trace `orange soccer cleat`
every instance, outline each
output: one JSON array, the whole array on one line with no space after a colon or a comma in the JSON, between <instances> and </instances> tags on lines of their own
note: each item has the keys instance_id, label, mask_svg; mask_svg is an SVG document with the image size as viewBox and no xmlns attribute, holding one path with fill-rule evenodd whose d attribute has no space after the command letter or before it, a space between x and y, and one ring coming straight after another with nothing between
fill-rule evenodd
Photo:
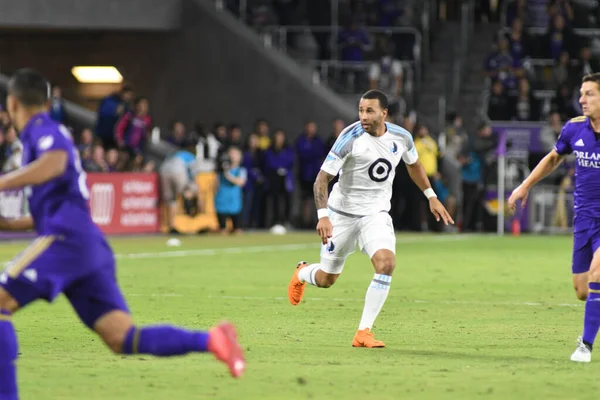
<instances>
[{"instance_id":1,"label":"orange soccer cleat","mask_svg":"<svg viewBox=\"0 0 600 400\"><path fill-rule=\"evenodd\" d=\"M216 358L226 364L228 367L232 376L238 378L243 375L246 365L243 352L237 340L237 334L235 328L231 323L223 322L210 330L209 332L210 336L208 344L208 350L214 354Z\"/></svg>"},{"instance_id":2,"label":"orange soccer cleat","mask_svg":"<svg viewBox=\"0 0 600 400\"><path fill-rule=\"evenodd\" d=\"M365 329L357 331L353 340L352 345L354 347L379 348L384 348L385 346L384 342L376 340L373 333L371 333L369 328L365 328Z\"/></svg>"},{"instance_id":3,"label":"orange soccer cleat","mask_svg":"<svg viewBox=\"0 0 600 400\"><path fill-rule=\"evenodd\" d=\"M288 299L292 305L298 305L301 301L304 293L306 282L300 282L298 275L301 269L306 268L309 264L301 260L298 264L289 284L288 289Z\"/></svg>"}]
</instances>

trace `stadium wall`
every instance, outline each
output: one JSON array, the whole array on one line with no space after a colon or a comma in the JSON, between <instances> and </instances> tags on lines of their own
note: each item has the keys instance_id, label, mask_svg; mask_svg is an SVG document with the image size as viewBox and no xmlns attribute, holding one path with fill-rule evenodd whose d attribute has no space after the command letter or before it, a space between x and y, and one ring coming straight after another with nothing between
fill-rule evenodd
<instances>
[{"instance_id":1,"label":"stadium wall","mask_svg":"<svg viewBox=\"0 0 600 400\"><path fill-rule=\"evenodd\" d=\"M135 88L137 93L150 98L153 121L165 131L173 119L182 119L191 128L196 121L203 121L207 127L218 121L240 123L246 132L252 129L256 118L266 118L276 127L284 128L290 136L298 135L307 119L315 120L320 126L323 135L328 135L332 119L340 116L348 121L356 119L354 108L327 88L313 85L309 74L286 56L266 49L256 33L225 12L217 12L211 4L198 0L182 0L183 14L181 30L171 32L123 32L100 30L6 30L0 38L0 73L9 74L16 69L27 66L39 69L55 84L63 88L63 96L94 111L101 97L117 87L79 84L70 73L72 65L115 65Z\"/></svg>"},{"instance_id":2,"label":"stadium wall","mask_svg":"<svg viewBox=\"0 0 600 400\"><path fill-rule=\"evenodd\" d=\"M179 28L181 21L181 0L50 0L0 0L0 28L49 28L72 29L106 29L129 30L155 30L159 31L170 30Z\"/></svg>"}]
</instances>

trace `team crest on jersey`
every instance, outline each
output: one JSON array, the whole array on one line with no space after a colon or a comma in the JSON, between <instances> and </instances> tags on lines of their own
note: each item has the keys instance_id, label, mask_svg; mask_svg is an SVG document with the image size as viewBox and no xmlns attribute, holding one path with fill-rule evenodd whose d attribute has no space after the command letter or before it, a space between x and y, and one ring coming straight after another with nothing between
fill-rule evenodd
<instances>
[{"instance_id":1,"label":"team crest on jersey","mask_svg":"<svg viewBox=\"0 0 600 400\"><path fill-rule=\"evenodd\" d=\"M393 145L391 149L390 150L392 154L397 154L398 152L398 146L395 141L394 143L393 141Z\"/></svg>"},{"instance_id":2,"label":"team crest on jersey","mask_svg":"<svg viewBox=\"0 0 600 400\"><path fill-rule=\"evenodd\" d=\"M333 254L333 253L335 249L335 244L331 241L330 241L326 249L329 254Z\"/></svg>"},{"instance_id":3,"label":"team crest on jersey","mask_svg":"<svg viewBox=\"0 0 600 400\"><path fill-rule=\"evenodd\" d=\"M52 146L54 142L54 138L52 136L48 135L49 136L45 136L38 140L38 146L41 151L47 150Z\"/></svg>"}]
</instances>

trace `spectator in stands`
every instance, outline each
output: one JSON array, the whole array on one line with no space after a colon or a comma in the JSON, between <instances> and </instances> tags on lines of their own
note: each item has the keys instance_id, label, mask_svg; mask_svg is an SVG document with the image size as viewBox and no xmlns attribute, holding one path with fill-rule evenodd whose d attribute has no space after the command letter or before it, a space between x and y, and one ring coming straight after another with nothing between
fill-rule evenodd
<instances>
[{"instance_id":1,"label":"spectator in stands","mask_svg":"<svg viewBox=\"0 0 600 400\"><path fill-rule=\"evenodd\" d=\"M98 144L93 146L91 159L84 163L84 167L85 171L90 172L108 172L108 166L105 159L105 151L102 145Z\"/></svg>"},{"instance_id":2,"label":"spectator in stands","mask_svg":"<svg viewBox=\"0 0 600 400\"><path fill-rule=\"evenodd\" d=\"M192 166L195 160L195 144L189 141L184 144L184 148L179 150L165 160L161 165L159 171L163 201L167 204L167 218L168 228L170 233L177 233L174 224L174 219L177 212L177 202L183 195L186 190L190 189L197 194L198 190L196 186L194 176L192 172ZM198 210L203 209L202 204L198 204ZM197 196L198 202L201 196Z\"/></svg>"},{"instance_id":3,"label":"spectator in stands","mask_svg":"<svg viewBox=\"0 0 600 400\"><path fill-rule=\"evenodd\" d=\"M540 117L540 105L538 100L534 96L530 86L529 81L525 78L519 79L519 90L517 96L510 98L510 105L511 110L510 115L510 119L520 121L539 121Z\"/></svg>"},{"instance_id":4,"label":"spectator in stands","mask_svg":"<svg viewBox=\"0 0 600 400\"><path fill-rule=\"evenodd\" d=\"M237 124L231 124L229 127L229 145L232 146L236 147L240 149L243 147L243 143L242 132L241 127Z\"/></svg>"},{"instance_id":5,"label":"spectator in stands","mask_svg":"<svg viewBox=\"0 0 600 400\"><path fill-rule=\"evenodd\" d=\"M264 200L265 196L264 159L264 153L259 147L259 139L257 134L253 133L248 136L247 150L244 154L244 158L243 165L247 172L248 177L245 188L244 195L243 226L246 228L262 228L266 227L263 216L266 209Z\"/></svg>"},{"instance_id":6,"label":"spectator in stands","mask_svg":"<svg viewBox=\"0 0 600 400\"><path fill-rule=\"evenodd\" d=\"M9 172L21 168L21 163L23 151L23 146L21 142L18 137L15 127L11 124L6 130L4 134L4 142L6 147L5 160L6 160L3 165L2 172Z\"/></svg>"},{"instance_id":7,"label":"spectator in stands","mask_svg":"<svg viewBox=\"0 0 600 400\"><path fill-rule=\"evenodd\" d=\"M88 158L83 156L83 154L89 154L90 158L93 144L93 133L91 129L87 128L81 132L80 138L80 142L78 146L78 150L82 158Z\"/></svg>"},{"instance_id":8,"label":"spectator in stands","mask_svg":"<svg viewBox=\"0 0 600 400\"><path fill-rule=\"evenodd\" d=\"M561 85L565 84L569 84L571 78L570 77L574 75L573 69L571 66L571 60L568 51L563 51L560 57L558 62L552 69L551 78L549 82L549 89L553 90L557 90Z\"/></svg>"},{"instance_id":9,"label":"spectator in stands","mask_svg":"<svg viewBox=\"0 0 600 400\"><path fill-rule=\"evenodd\" d=\"M490 96L488 100L487 111L487 115L490 120L495 121L505 121L510 120L510 114L509 101L507 97L504 92L504 88L502 84L498 79L492 85L492 90Z\"/></svg>"},{"instance_id":10,"label":"spectator in stands","mask_svg":"<svg viewBox=\"0 0 600 400\"><path fill-rule=\"evenodd\" d=\"M511 55L514 60L523 60L526 56L530 54L530 38L527 32L524 31L523 26L523 21L519 18L515 18L512 23L512 27L511 31L507 33L507 38L509 45Z\"/></svg>"},{"instance_id":11,"label":"spectator in stands","mask_svg":"<svg viewBox=\"0 0 600 400\"><path fill-rule=\"evenodd\" d=\"M168 142L172 144L178 148L183 148L187 145L186 130L184 123L182 121L176 120L171 125L171 132L167 140Z\"/></svg>"},{"instance_id":12,"label":"spectator in stands","mask_svg":"<svg viewBox=\"0 0 600 400\"><path fill-rule=\"evenodd\" d=\"M572 94L570 88L567 84L559 85L556 95L552 101L552 108L557 111L560 115L563 122L565 122L570 119L578 115L577 111L573 108L572 103Z\"/></svg>"},{"instance_id":13,"label":"spectator in stands","mask_svg":"<svg viewBox=\"0 0 600 400\"><path fill-rule=\"evenodd\" d=\"M0 105L0 128L7 127L11 124L10 116L9 116L8 112L4 111L2 107Z\"/></svg>"},{"instance_id":14,"label":"spectator in stands","mask_svg":"<svg viewBox=\"0 0 600 400\"><path fill-rule=\"evenodd\" d=\"M60 87L56 86L52 90L52 94L50 100L50 116L53 120L61 123L66 125L66 116L67 118L64 101L62 97L62 91Z\"/></svg>"},{"instance_id":15,"label":"spectator in stands","mask_svg":"<svg viewBox=\"0 0 600 400\"><path fill-rule=\"evenodd\" d=\"M229 139L228 134L227 127L224 123L220 122L216 122L213 127L213 131L212 131L216 139L221 143L221 148L225 149L229 147Z\"/></svg>"},{"instance_id":16,"label":"spectator in stands","mask_svg":"<svg viewBox=\"0 0 600 400\"><path fill-rule=\"evenodd\" d=\"M497 50L492 51L487 57L484 66L485 72L487 77L494 79L498 78L503 79L503 78L500 74L501 72L510 70L515 62L511 54L508 41L505 36L500 36L497 41L496 46Z\"/></svg>"},{"instance_id":17,"label":"spectator in stands","mask_svg":"<svg viewBox=\"0 0 600 400\"><path fill-rule=\"evenodd\" d=\"M485 186L488 182L497 160L496 150L498 146L498 139L497 135L494 135L490 124L486 122L481 122L478 127L476 135L473 140L471 150L477 154L478 158L481 163L483 184Z\"/></svg>"},{"instance_id":18,"label":"spectator in stands","mask_svg":"<svg viewBox=\"0 0 600 400\"><path fill-rule=\"evenodd\" d=\"M129 111L131 102L133 98L133 88L129 85L124 85L120 91L104 98L100 103L97 114L96 134L103 142L105 149L114 148L118 147L114 132L117 123L121 117Z\"/></svg>"},{"instance_id":19,"label":"spectator in stands","mask_svg":"<svg viewBox=\"0 0 600 400\"><path fill-rule=\"evenodd\" d=\"M546 46L545 57L555 59L553 60L558 60L563 51L568 51L571 56L576 43L571 30L565 26L565 21L563 16L559 14L554 16L552 20L552 25L550 28L548 33L545 38Z\"/></svg>"},{"instance_id":20,"label":"spectator in stands","mask_svg":"<svg viewBox=\"0 0 600 400\"><path fill-rule=\"evenodd\" d=\"M403 84L403 70L401 61L396 58L395 51L389 40L386 36L380 36L378 43L379 44L375 61L371 63L369 71L369 77L370 89L379 89L387 93L393 93L394 96L401 96Z\"/></svg>"},{"instance_id":21,"label":"spectator in stands","mask_svg":"<svg viewBox=\"0 0 600 400\"><path fill-rule=\"evenodd\" d=\"M225 234L241 232L241 223L240 219L243 206L243 189L247 180L247 170L241 165L242 159L242 152L236 147L230 147L228 151L228 158L230 163L223 171L219 172L219 186L215 198L215 206L221 231ZM231 220L232 230L227 230L227 220Z\"/></svg>"},{"instance_id":22,"label":"spectator in stands","mask_svg":"<svg viewBox=\"0 0 600 400\"><path fill-rule=\"evenodd\" d=\"M138 97L135 101L134 111L126 112L118 123L115 132L116 140L119 148L127 150L132 159L135 155L143 152L146 142L150 134L152 120L149 114L149 103L146 97Z\"/></svg>"},{"instance_id":23,"label":"spectator in stands","mask_svg":"<svg viewBox=\"0 0 600 400\"><path fill-rule=\"evenodd\" d=\"M119 151L116 149L110 149L106 152L106 156L107 172L119 172L123 171L123 170L119 164ZM122 160L120 164L123 164Z\"/></svg>"},{"instance_id":24,"label":"spectator in stands","mask_svg":"<svg viewBox=\"0 0 600 400\"><path fill-rule=\"evenodd\" d=\"M378 8L377 12L378 18L377 25L380 27L392 27L396 26L399 18L404 14L402 8L402 2L399 2L391 0L379 0Z\"/></svg>"},{"instance_id":25,"label":"spectator in stands","mask_svg":"<svg viewBox=\"0 0 600 400\"><path fill-rule=\"evenodd\" d=\"M560 114L555 110L549 114L547 123L545 124L540 133L541 151L542 153L546 154L552 150L562 130L563 124L561 120Z\"/></svg>"},{"instance_id":26,"label":"spectator in stands","mask_svg":"<svg viewBox=\"0 0 600 400\"><path fill-rule=\"evenodd\" d=\"M564 20L565 25L571 26L574 18L574 14L572 6L569 0L551 0L548 6L548 14L552 21L556 16L561 16Z\"/></svg>"},{"instance_id":27,"label":"spectator in stands","mask_svg":"<svg viewBox=\"0 0 600 400\"><path fill-rule=\"evenodd\" d=\"M419 157L419 159L430 181L434 180L438 173L438 162L439 150L436 140L432 138L426 125L419 125L416 129L416 136L414 140L414 145ZM420 196L420 214L422 225L424 221L431 230L435 224L435 220L428 211L427 207L428 203L427 198Z\"/></svg>"},{"instance_id":28,"label":"spectator in stands","mask_svg":"<svg viewBox=\"0 0 600 400\"><path fill-rule=\"evenodd\" d=\"M459 224L462 232L469 232L476 231L478 227L480 209L482 177L482 167L480 158L475 152L471 150L470 146L466 146L459 155L459 161L462 166L461 170L462 174L463 205L462 214L462 220Z\"/></svg>"},{"instance_id":29,"label":"spectator in stands","mask_svg":"<svg viewBox=\"0 0 600 400\"><path fill-rule=\"evenodd\" d=\"M371 43L367 32L359 26L359 22L355 16L351 22L350 26L341 30L338 41L340 46L341 54L341 61L350 61L355 62L360 61L364 61L366 53L371 50Z\"/></svg>"},{"instance_id":30,"label":"spectator in stands","mask_svg":"<svg viewBox=\"0 0 600 400\"><path fill-rule=\"evenodd\" d=\"M292 171L294 166L294 151L286 144L286 133L282 130L277 130L274 135L273 143L272 147L267 150L265 156L265 174L267 178L269 207L273 214L271 218L272 222L269 226L278 225L286 226L289 222L289 216L291 208L291 198L294 188L294 180Z\"/></svg>"},{"instance_id":31,"label":"spectator in stands","mask_svg":"<svg viewBox=\"0 0 600 400\"><path fill-rule=\"evenodd\" d=\"M297 139L296 146L296 154L298 158L299 172L299 182L301 190L302 208L301 223L304 228L312 227L316 225L315 216L317 210L313 210L314 200L313 186L327 151L324 142L317 134L317 126L314 121L310 121L305 124L304 130Z\"/></svg>"},{"instance_id":32,"label":"spectator in stands","mask_svg":"<svg viewBox=\"0 0 600 400\"><path fill-rule=\"evenodd\" d=\"M270 127L268 122L263 119L259 119L255 125L255 132L258 136L259 142L259 148L264 151L270 148L271 144L270 131Z\"/></svg>"},{"instance_id":33,"label":"spectator in stands","mask_svg":"<svg viewBox=\"0 0 600 400\"><path fill-rule=\"evenodd\" d=\"M326 143L326 150L329 151L333 146L335 142L345 127L345 122L341 119L338 118L333 121L332 126L332 133L329 137Z\"/></svg>"},{"instance_id":34,"label":"spectator in stands","mask_svg":"<svg viewBox=\"0 0 600 400\"><path fill-rule=\"evenodd\" d=\"M134 172L142 172L147 173L155 171L155 164L152 160L148 161L145 158L143 154L137 154L133 160L132 159L131 165L127 170Z\"/></svg>"},{"instance_id":35,"label":"spectator in stands","mask_svg":"<svg viewBox=\"0 0 600 400\"><path fill-rule=\"evenodd\" d=\"M579 64L578 68L576 71L576 78L578 82L584 76L596 72L600 72L600 63L597 59L593 59L591 50L589 46L585 46L580 49Z\"/></svg>"},{"instance_id":36,"label":"spectator in stands","mask_svg":"<svg viewBox=\"0 0 600 400\"><path fill-rule=\"evenodd\" d=\"M461 116L454 112L447 115L447 125L445 130L440 136L438 140L441 159L441 172L446 181L449 193L447 209L450 214L455 220L459 220L459 214L462 204L462 195L463 191L462 187L461 170L462 165L459 163L458 157L463 147L467 145L469 140L468 134L463 125L463 120Z\"/></svg>"},{"instance_id":37,"label":"spectator in stands","mask_svg":"<svg viewBox=\"0 0 600 400\"><path fill-rule=\"evenodd\" d=\"M371 42L368 33L359 24L357 17L353 17L350 26L341 30L338 40L341 53L341 60L345 62L354 63L359 63L365 61L366 54L371 50ZM350 90L354 90L356 86L356 82L366 82L365 72L363 66L359 64L349 64L343 70L343 75L346 87Z\"/></svg>"},{"instance_id":38,"label":"spectator in stands","mask_svg":"<svg viewBox=\"0 0 600 400\"><path fill-rule=\"evenodd\" d=\"M216 169L216 164L218 157L221 144L212 133L207 133L201 123L197 122L195 125L195 136L197 137L196 156L196 172L214 172Z\"/></svg>"}]
</instances>

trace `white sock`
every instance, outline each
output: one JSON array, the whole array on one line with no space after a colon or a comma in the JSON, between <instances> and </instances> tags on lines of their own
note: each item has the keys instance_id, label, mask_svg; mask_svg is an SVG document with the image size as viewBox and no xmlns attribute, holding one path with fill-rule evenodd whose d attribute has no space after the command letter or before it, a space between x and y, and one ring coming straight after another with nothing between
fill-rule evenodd
<instances>
[{"instance_id":1,"label":"white sock","mask_svg":"<svg viewBox=\"0 0 600 400\"><path fill-rule=\"evenodd\" d=\"M320 268L320 264L316 263L318 264L311 264L307 267L302 268L299 272L298 277L301 282L305 282L311 285L316 286L317 286L315 275Z\"/></svg>"},{"instance_id":2,"label":"white sock","mask_svg":"<svg viewBox=\"0 0 600 400\"><path fill-rule=\"evenodd\" d=\"M375 274L373 279L366 293L364 309L359 326L359 331L367 328L371 329L387 298L391 284L392 276L380 274Z\"/></svg>"}]
</instances>

